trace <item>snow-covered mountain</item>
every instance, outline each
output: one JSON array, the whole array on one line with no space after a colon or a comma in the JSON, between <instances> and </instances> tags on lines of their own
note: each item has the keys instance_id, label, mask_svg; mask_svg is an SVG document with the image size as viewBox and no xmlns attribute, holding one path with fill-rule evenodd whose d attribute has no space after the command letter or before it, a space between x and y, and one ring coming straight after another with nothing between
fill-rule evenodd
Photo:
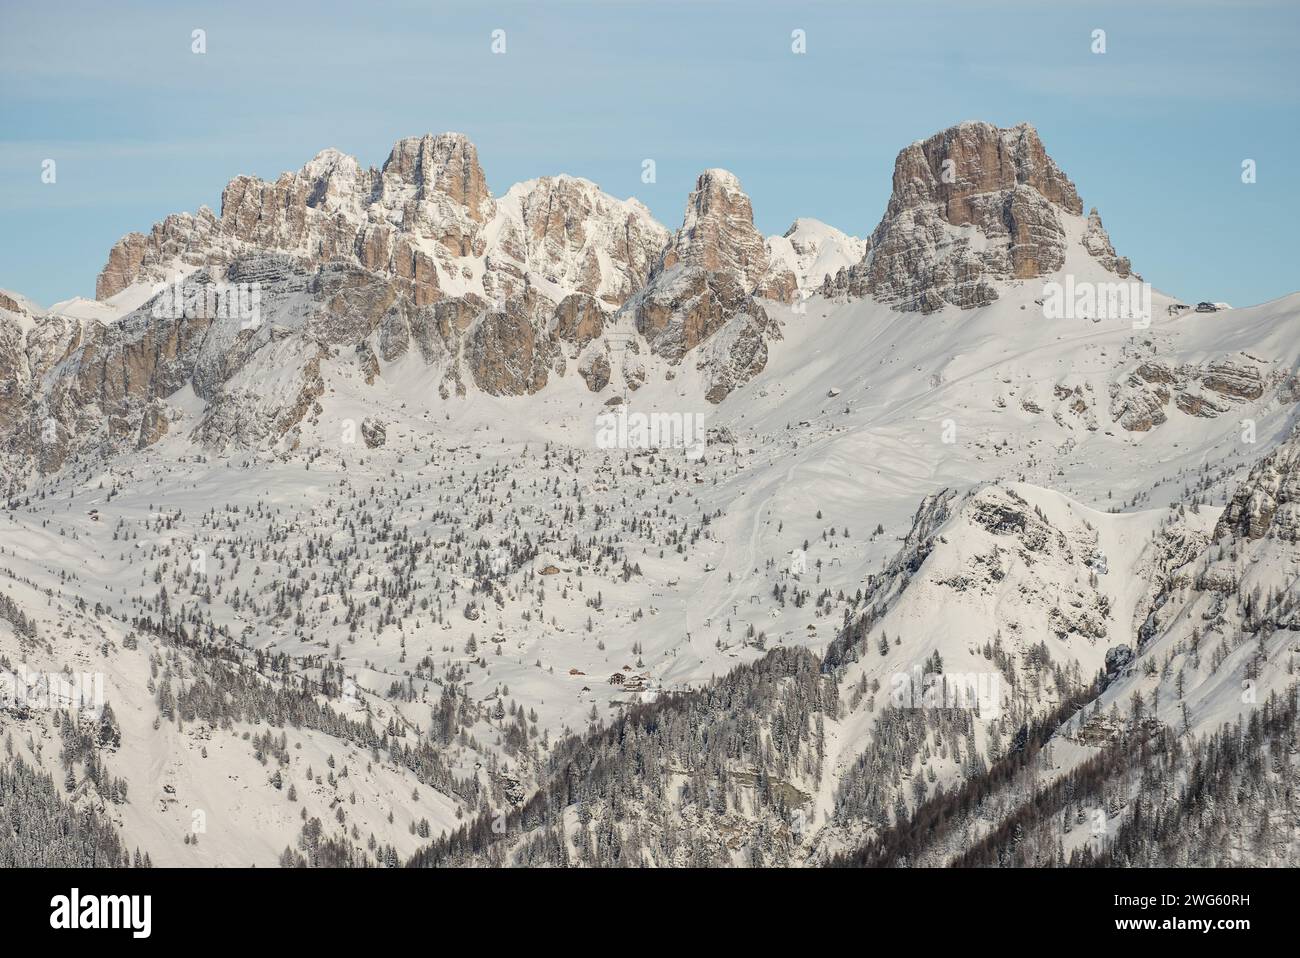
<instances>
[{"instance_id":1,"label":"snow-covered mountain","mask_svg":"<svg viewBox=\"0 0 1300 958\"><path fill-rule=\"evenodd\" d=\"M809 294L821 287L828 277L832 277L861 261L866 251L866 241L847 235L833 227L812 218L798 218L781 237L770 237L766 240L769 259L778 268L788 270L795 275L799 289Z\"/></svg>"},{"instance_id":2,"label":"snow-covered mountain","mask_svg":"<svg viewBox=\"0 0 1300 958\"><path fill-rule=\"evenodd\" d=\"M399 140L379 170L330 149L272 183L238 176L224 190L221 213L178 214L113 246L97 286L98 299L45 307L0 292L0 646L8 761L51 776L40 814L89 810L102 832L60 860L101 863L138 850L156 864L494 863L679 864L1051 862L1084 855L1172 863L1168 836L1134 831L1154 802L1219 843L1225 829L1281 819L1272 784L1294 774L1293 754L1259 777L1241 762L1223 781L1250 787L1226 825L1145 780L1132 746L1159 747L1167 782L1189 782L1202 748L1273 749L1290 721L1296 632L1296 404L1300 396L1300 298L1201 313L1142 283L1031 127L962 123L901 151L885 216L864 241L808 218L773 238L754 228L752 202L727 170L703 171L675 231L582 178L548 175L490 195L473 144L456 133ZM50 690L83 674L99 677L109 709L62 710ZM907 824L944 811L945 829L920 843ZM1035 786L1065 795L1048 815L1024 802ZM1269 860L1295 862L1297 849L1281 841Z\"/></svg>"}]
</instances>

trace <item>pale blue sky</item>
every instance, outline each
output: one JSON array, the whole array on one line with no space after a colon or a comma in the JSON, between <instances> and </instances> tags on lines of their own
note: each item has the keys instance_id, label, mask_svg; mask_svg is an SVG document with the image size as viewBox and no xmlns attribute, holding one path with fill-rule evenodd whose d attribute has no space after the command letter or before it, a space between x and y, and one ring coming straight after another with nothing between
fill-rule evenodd
<instances>
[{"instance_id":1,"label":"pale blue sky","mask_svg":"<svg viewBox=\"0 0 1300 958\"><path fill-rule=\"evenodd\" d=\"M474 139L494 195L521 179L560 171L591 178L615 196L637 195L667 226L676 227L695 176L704 167L723 166L740 176L764 233L782 232L796 216L813 216L859 236L873 229L887 202L894 155L904 145L963 119L1033 123L1088 205L1098 207L1117 247L1154 285L1187 298L1254 304L1300 289L1300 194L1294 177L1300 151L1300 5L1295 2L1067 2L1060 0L857 3L558 0L447 2L87 2L0 0L0 284L44 303L93 292L95 278L114 240L176 211L218 206L222 187L236 173L273 177L333 145L377 167L400 136L457 129ZM57 160L57 184L41 184L41 161ZM207 30L207 54L190 53L194 28ZM506 30L507 55L491 54L490 33ZM639 181L644 158L657 161L658 183ZM1241 184L1241 162L1257 161L1258 183ZM792 54L790 34L806 30L807 55ZM1089 52L1096 27L1107 32L1107 53Z\"/></svg>"}]
</instances>

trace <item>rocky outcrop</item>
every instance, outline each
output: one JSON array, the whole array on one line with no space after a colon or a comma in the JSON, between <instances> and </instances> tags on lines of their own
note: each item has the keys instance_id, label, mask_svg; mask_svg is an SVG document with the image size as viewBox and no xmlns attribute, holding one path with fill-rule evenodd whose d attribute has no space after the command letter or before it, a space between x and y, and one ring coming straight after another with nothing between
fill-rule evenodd
<instances>
[{"instance_id":1,"label":"rocky outcrop","mask_svg":"<svg viewBox=\"0 0 1300 958\"><path fill-rule=\"evenodd\" d=\"M1290 438L1255 466L1240 485L1219 519L1212 537L1217 541L1227 534L1250 540L1257 540L1269 535L1290 543L1300 542L1300 429L1293 432Z\"/></svg>"},{"instance_id":2,"label":"rocky outcrop","mask_svg":"<svg viewBox=\"0 0 1300 958\"><path fill-rule=\"evenodd\" d=\"M999 284L1044 276L1064 266L1067 242L1066 218L1081 216L1081 204L1075 186L1047 154L1037 133L1028 123L1002 130L988 123L963 123L905 148L896 159L891 199L861 262L838 275L828 290L875 297L902 310L930 312L949 306L971 309L997 300ZM1127 276L1127 262L1116 258L1098 217L1085 234L1084 246L1095 256L1109 260L1108 268Z\"/></svg>"},{"instance_id":3,"label":"rocky outcrop","mask_svg":"<svg viewBox=\"0 0 1300 958\"><path fill-rule=\"evenodd\" d=\"M635 200L620 201L601 192L593 182L564 175L541 178L514 186L500 202L495 238L491 244L486 282L489 294L506 297L517 294L525 281L541 287L558 300L566 292L581 293L598 299L607 306L618 306L645 284L669 238L668 230L655 221L647 209Z\"/></svg>"},{"instance_id":4,"label":"rocky outcrop","mask_svg":"<svg viewBox=\"0 0 1300 958\"><path fill-rule=\"evenodd\" d=\"M698 268L684 267L667 272L629 307L634 317L636 330L647 340L653 353L676 361L720 330L734 317L752 309L759 313L761 309L734 276Z\"/></svg>"},{"instance_id":5,"label":"rocky outcrop","mask_svg":"<svg viewBox=\"0 0 1300 958\"><path fill-rule=\"evenodd\" d=\"M1004 129L982 122L967 122L947 129L903 149L896 160L892 194L885 220L905 210L935 205L944 221L952 225L989 225L988 216L997 209L984 198L991 194L1005 195L1023 185L1053 205L1076 215L1081 214L1081 204L1075 187L1046 152L1036 130L1027 123Z\"/></svg>"},{"instance_id":6,"label":"rocky outcrop","mask_svg":"<svg viewBox=\"0 0 1300 958\"><path fill-rule=\"evenodd\" d=\"M1138 387L1136 383L1129 382L1135 388L1123 392L1112 405L1115 421L1124 429L1131 432L1146 432L1166 422L1168 418L1164 410L1168 397L1168 391L1151 391Z\"/></svg>"},{"instance_id":7,"label":"rocky outcrop","mask_svg":"<svg viewBox=\"0 0 1300 958\"><path fill-rule=\"evenodd\" d=\"M1111 391L1111 411L1113 420L1127 431L1145 432L1168 421L1165 409L1171 404L1181 413L1200 418L1215 418L1228 412L1236 405L1257 400L1264 396L1266 384L1265 374L1255 360L1243 353L1202 364L1187 364L1176 367L1155 359L1144 360L1124 378L1113 385Z\"/></svg>"},{"instance_id":8,"label":"rocky outcrop","mask_svg":"<svg viewBox=\"0 0 1300 958\"><path fill-rule=\"evenodd\" d=\"M470 220L481 223L491 216L490 196L474 145L464 135L447 133L437 136L429 135L405 138L396 143L383 167L385 190L390 190L395 182L414 188L414 200L421 201L447 199L463 209Z\"/></svg>"},{"instance_id":9,"label":"rocky outcrop","mask_svg":"<svg viewBox=\"0 0 1300 958\"><path fill-rule=\"evenodd\" d=\"M474 329L469 344L468 362L477 387L493 395L522 395L535 393L546 385L550 366L554 356L553 342L541 335L522 301L515 298L502 311L488 311Z\"/></svg>"},{"instance_id":10,"label":"rocky outcrop","mask_svg":"<svg viewBox=\"0 0 1300 958\"><path fill-rule=\"evenodd\" d=\"M733 319L697 363L697 367L706 371L709 378L709 385L705 395L706 400L717 405L738 387L755 378L766 366L769 357L768 341L781 338L779 328L760 308L752 313L742 314L740 318Z\"/></svg>"},{"instance_id":11,"label":"rocky outcrop","mask_svg":"<svg viewBox=\"0 0 1300 958\"><path fill-rule=\"evenodd\" d=\"M604 333L606 313L596 298L586 294L572 294L561 301L556 309L551 327L552 334L560 340L581 350Z\"/></svg>"},{"instance_id":12,"label":"rocky outcrop","mask_svg":"<svg viewBox=\"0 0 1300 958\"><path fill-rule=\"evenodd\" d=\"M208 400L207 406L193 433L193 439L208 447L219 449L230 447L287 450L297 448L302 422L322 411L318 400L326 392L320 365L330 356L326 348L303 337L280 331L267 330L245 346L246 357Z\"/></svg>"},{"instance_id":13,"label":"rocky outcrop","mask_svg":"<svg viewBox=\"0 0 1300 958\"><path fill-rule=\"evenodd\" d=\"M371 417L367 417L361 422L360 433L367 448L377 448L386 444L387 434L386 426L380 421Z\"/></svg>"},{"instance_id":14,"label":"rocky outcrop","mask_svg":"<svg viewBox=\"0 0 1300 958\"><path fill-rule=\"evenodd\" d=\"M26 329L33 321L26 307L7 295L0 293L0 423L17 423L25 419L33 399L31 369L26 346Z\"/></svg>"},{"instance_id":15,"label":"rocky outcrop","mask_svg":"<svg viewBox=\"0 0 1300 958\"><path fill-rule=\"evenodd\" d=\"M1112 679L1117 676L1133 662L1135 656L1130 646L1126 644L1120 644L1107 649L1105 656L1105 672L1108 678Z\"/></svg>"},{"instance_id":16,"label":"rocky outcrop","mask_svg":"<svg viewBox=\"0 0 1300 958\"><path fill-rule=\"evenodd\" d=\"M602 352L592 352L579 367L579 373L590 391L595 392L600 392L610 383L612 370L609 356Z\"/></svg>"},{"instance_id":17,"label":"rocky outcrop","mask_svg":"<svg viewBox=\"0 0 1300 958\"><path fill-rule=\"evenodd\" d=\"M615 319L628 321L647 342L651 353L675 365L695 350L701 350L694 363L707 377L706 399L716 404L763 369L767 361L767 340L780 336L779 326L770 319L759 298L790 302L799 283L792 270L770 262L766 243L753 224L751 202L732 173L715 169L702 172L686 206L682 227L673 235L646 287L627 302Z\"/></svg>"},{"instance_id":18,"label":"rocky outcrop","mask_svg":"<svg viewBox=\"0 0 1300 958\"><path fill-rule=\"evenodd\" d=\"M1258 366L1244 357L1233 359L1223 359L1208 363L1200 377L1200 382L1203 387L1225 397L1250 401L1259 399L1263 394L1263 377Z\"/></svg>"},{"instance_id":19,"label":"rocky outcrop","mask_svg":"<svg viewBox=\"0 0 1300 958\"><path fill-rule=\"evenodd\" d=\"M1104 268L1122 278L1126 278L1132 275L1130 260L1126 257L1121 257L1116 254L1109 237L1104 228L1097 210L1094 206L1088 214L1085 231L1081 243L1090 255L1100 263Z\"/></svg>"}]
</instances>

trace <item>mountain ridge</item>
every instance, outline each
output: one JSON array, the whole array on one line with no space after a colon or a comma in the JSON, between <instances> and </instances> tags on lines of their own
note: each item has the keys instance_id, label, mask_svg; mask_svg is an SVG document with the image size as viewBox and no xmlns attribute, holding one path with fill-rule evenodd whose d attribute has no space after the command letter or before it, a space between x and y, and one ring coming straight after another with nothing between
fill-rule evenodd
<instances>
[{"instance_id":1,"label":"mountain ridge","mask_svg":"<svg viewBox=\"0 0 1300 958\"><path fill-rule=\"evenodd\" d=\"M523 181L496 198L489 193L473 142L455 132L397 140L381 168L367 168L332 147L272 181L237 175L223 189L221 212L178 213L116 242L96 283L99 302L35 314L28 306L2 312L23 327L8 336L3 363L34 388L31 398L13 397L5 447L49 470L104 437L148 445L167 432L168 401L188 380L209 411L195 438L212 448L245 443L293 446L303 418L320 410L320 360L340 350L351 353L369 384L408 355L419 355L443 400L475 389L500 396L529 396L574 373L590 392L611 398L641 389L651 374L672 381L690 364L701 396L714 406L761 374L786 323L783 307L802 315L811 297L872 299L904 312L988 306L1011 285L1066 269L1128 278L1128 262L1116 256L1096 213L1085 220L1075 187L1047 154L1032 127L967 122L913 144L899 153L890 203L872 236L862 241L808 220L797 220L784 237L763 237L754 226L752 205L733 173L713 168L700 174L677 231L661 226L637 200L616 200L585 179L564 175ZM269 367L294 371L286 388L260 396L237 385L267 374ZM223 289L248 314L235 317L207 307ZM243 406L262 424L250 430L225 421ZM1136 422L1157 414L1158 400L1145 396ZM201 304L180 312L183 297ZM287 332L292 342L269 347Z\"/></svg>"}]
</instances>

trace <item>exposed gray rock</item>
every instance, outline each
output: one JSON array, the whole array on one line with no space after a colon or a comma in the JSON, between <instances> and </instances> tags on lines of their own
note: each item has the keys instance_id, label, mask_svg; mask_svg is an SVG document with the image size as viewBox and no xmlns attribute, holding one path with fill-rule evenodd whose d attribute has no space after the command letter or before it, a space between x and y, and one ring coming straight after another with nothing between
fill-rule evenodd
<instances>
[{"instance_id":1,"label":"exposed gray rock","mask_svg":"<svg viewBox=\"0 0 1300 958\"><path fill-rule=\"evenodd\" d=\"M367 417L361 423L360 430L363 440L367 448L376 448L386 445L386 426L380 421L372 417Z\"/></svg>"}]
</instances>

